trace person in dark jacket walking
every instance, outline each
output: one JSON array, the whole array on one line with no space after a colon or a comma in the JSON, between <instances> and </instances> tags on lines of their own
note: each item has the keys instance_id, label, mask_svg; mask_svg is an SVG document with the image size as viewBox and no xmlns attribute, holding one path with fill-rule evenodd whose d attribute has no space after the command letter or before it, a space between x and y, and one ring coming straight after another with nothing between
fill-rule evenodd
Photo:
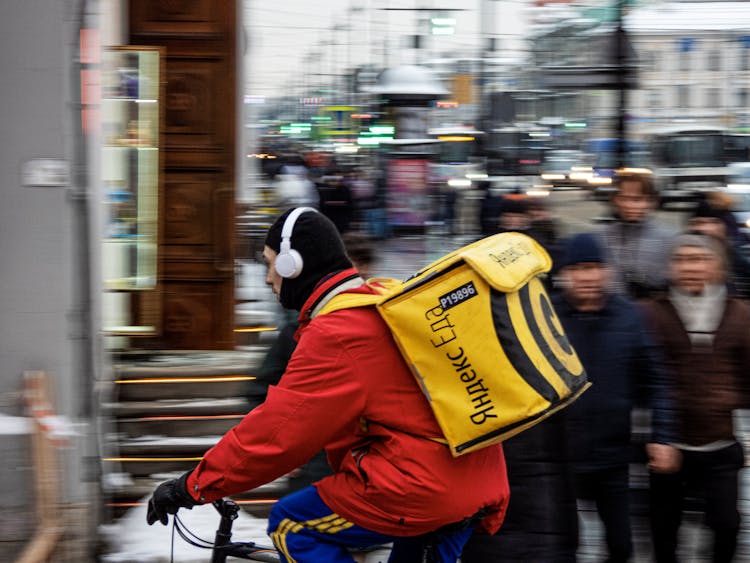
<instances>
[{"instance_id":1,"label":"person in dark jacket walking","mask_svg":"<svg viewBox=\"0 0 750 563\"><path fill-rule=\"evenodd\" d=\"M712 237L686 233L675 240L670 257L670 290L647 305L648 314L656 335L666 352L670 371L674 377L678 434L675 445L682 459L680 471L670 474L651 473L651 520L655 557L658 563L676 562L677 540L685 500L688 494L704 500L705 523L713 532L713 562L718 563L733 561L741 521L738 511L738 474L744 463L743 448L736 438L733 423L733 410L750 407L750 310L745 301L727 297L727 259L724 245Z\"/></svg>"},{"instance_id":2,"label":"person in dark jacket walking","mask_svg":"<svg viewBox=\"0 0 750 563\"><path fill-rule=\"evenodd\" d=\"M462 563L514 562L539 563L575 563L578 531L576 501L568 457L563 410L529 429L508 439L503 442L510 488L512 492L505 520L500 530L492 536L479 530L474 533L465 547L461 557ZM504 199L503 218L493 232L498 230L522 232L532 237L552 254L556 240L554 225L542 203L522 197Z\"/></svg>"},{"instance_id":3,"label":"person in dark jacket walking","mask_svg":"<svg viewBox=\"0 0 750 563\"><path fill-rule=\"evenodd\" d=\"M567 452L567 441L565 436L564 409L533 427L503 442L511 495L505 519L499 531L493 535L478 530L472 535L461 556L462 563L575 563L578 533L576 500Z\"/></svg>"},{"instance_id":4,"label":"person in dark jacket walking","mask_svg":"<svg viewBox=\"0 0 750 563\"><path fill-rule=\"evenodd\" d=\"M633 554L629 513L629 465L632 457L631 434L631 413L639 397L645 398L652 413L652 435L647 448L650 468L660 471L674 470L676 461L673 448L668 445L673 436L673 413L668 379L661 356L648 332L644 315L637 306L622 296L608 293L610 270L598 237L585 233L573 236L564 246L564 263L560 273L562 292L553 297L553 304L570 343L575 348L592 384L591 388L565 411L568 444L577 497L594 501L604 527L609 562L626 562Z\"/></svg>"}]
</instances>

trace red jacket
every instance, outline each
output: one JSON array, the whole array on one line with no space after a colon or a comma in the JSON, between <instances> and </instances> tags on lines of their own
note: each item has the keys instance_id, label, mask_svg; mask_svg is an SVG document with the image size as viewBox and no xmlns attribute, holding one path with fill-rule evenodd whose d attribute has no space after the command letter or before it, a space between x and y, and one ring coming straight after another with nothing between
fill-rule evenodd
<instances>
[{"instance_id":1,"label":"red jacket","mask_svg":"<svg viewBox=\"0 0 750 563\"><path fill-rule=\"evenodd\" d=\"M492 534L502 523L509 493L502 447L498 444L454 459L446 446L429 438L442 436L428 403L401 356L389 330L374 307L345 309L310 318L309 310L337 291L336 286L353 273L350 269L320 284L302 309L298 345L278 386L270 387L266 401L251 412L208 452L188 480L188 489L202 503L258 487L295 469L323 448L335 473L315 484L322 499L334 512L365 528L385 534L401 536L417 535L470 516L484 506L491 511L481 525ZM350 291L370 292L366 285Z\"/></svg>"}]
</instances>

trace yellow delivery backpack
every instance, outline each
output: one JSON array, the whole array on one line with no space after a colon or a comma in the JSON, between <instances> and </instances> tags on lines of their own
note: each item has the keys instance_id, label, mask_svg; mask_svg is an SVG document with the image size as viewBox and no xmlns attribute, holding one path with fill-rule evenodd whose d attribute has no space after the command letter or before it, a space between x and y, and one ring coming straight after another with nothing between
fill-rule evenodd
<instances>
[{"instance_id":1,"label":"yellow delivery backpack","mask_svg":"<svg viewBox=\"0 0 750 563\"><path fill-rule=\"evenodd\" d=\"M504 440L532 426L574 401L590 385L580 361L565 335L538 274L549 272L551 261L546 251L531 238L519 233L503 233L488 237L454 251L429 265L404 282L393 280L370 280L371 287L379 288L380 295L339 294L322 309L321 314L344 308L375 304L391 330L398 347L427 398L453 455L457 456Z\"/></svg>"}]
</instances>

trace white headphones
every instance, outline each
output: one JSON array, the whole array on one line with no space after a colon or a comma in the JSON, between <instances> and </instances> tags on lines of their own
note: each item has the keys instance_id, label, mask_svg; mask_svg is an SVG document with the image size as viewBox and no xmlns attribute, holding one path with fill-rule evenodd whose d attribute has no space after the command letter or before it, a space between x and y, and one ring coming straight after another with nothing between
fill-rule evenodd
<instances>
[{"instance_id":1,"label":"white headphones","mask_svg":"<svg viewBox=\"0 0 750 563\"><path fill-rule=\"evenodd\" d=\"M287 217L282 228L280 248L279 252L275 260L275 270L282 278L289 279L296 278L302 272L303 266L303 260L301 255L295 249L291 248L291 238L294 226L299 216L305 212L317 212L316 208L308 207L300 207L294 209Z\"/></svg>"}]
</instances>

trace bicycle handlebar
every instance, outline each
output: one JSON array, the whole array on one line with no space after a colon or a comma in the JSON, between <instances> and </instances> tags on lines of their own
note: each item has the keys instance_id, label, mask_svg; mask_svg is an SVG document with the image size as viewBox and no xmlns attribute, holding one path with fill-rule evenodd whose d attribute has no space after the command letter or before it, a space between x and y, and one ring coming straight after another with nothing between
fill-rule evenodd
<instances>
[{"instance_id":1,"label":"bicycle handlebar","mask_svg":"<svg viewBox=\"0 0 750 563\"><path fill-rule=\"evenodd\" d=\"M263 547L251 542L231 542L233 521L238 518L240 507L230 499L218 499L212 503L214 507L221 516L219 527L216 532L212 554L211 563L225 563L228 556L272 563L279 563L279 557L275 549Z\"/></svg>"}]
</instances>

